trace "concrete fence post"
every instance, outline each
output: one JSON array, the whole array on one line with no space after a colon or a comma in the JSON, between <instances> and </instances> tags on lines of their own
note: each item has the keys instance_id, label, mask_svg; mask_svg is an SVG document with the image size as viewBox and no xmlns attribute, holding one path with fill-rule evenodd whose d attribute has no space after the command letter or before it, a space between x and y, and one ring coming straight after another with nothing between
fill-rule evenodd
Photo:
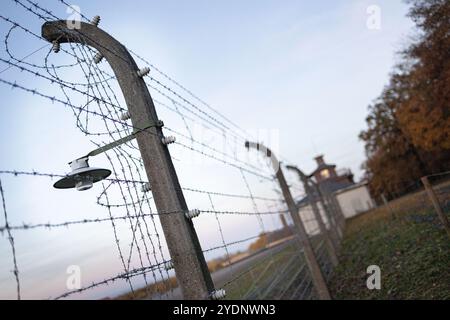
<instances>
[{"instance_id":1,"label":"concrete fence post","mask_svg":"<svg viewBox=\"0 0 450 320\"><path fill-rule=\"evenodd\" d=\"M168 148L162 141L163 135L161 126L148 126L159 122L151 95L134 60L126 48L119 42L94 24L80 22L80 28L74 29L67 28L68 22L64 20L43 23L42 36L50 42L56 41L60 43L74 42L93 47L107 60L113 70L121 89L127 105L133 127L142 130L136 134L136 138L149 182L151 183L152 191L162 227L180 288L185 299L209 299L214 290L214 286L192 221L185 216L188 209Z\"/></svg>"},{"instance_id":2,"label":"concrete fence post","mask_svg":"<svg viewBox=\"0 0 450 320\"><path fill-rule=\"evenodd\" d=\"M337 200L335 195L332 193L327 191L323 192L324 191L321 192L325 194L325 198L331 211L333 214L337 223L340 233L342 238L345 226L345 218L343 214L340 206ZM321 186L318 187L322 190Z\"/></svg>"},{"instance_id":3,"label":"concrete fence post","mask_svg":"<svg viewBox=\"0 0 450 320\"><path fill-rule=\"evenodd\" d=\"M262 152L271 159L272 165L281 189L291 217L294 223L298 236L299 241L303 251L307 266L310 272L313 284L320 299L325 300L331 299L330 293L316 256L302 221L299 214L297 205L296 205L289 188L278 160L271 150L261 144L247 141L244 145L248 148L253 148Z\"/></svg>"},{"instance_id":4,"label":"concrete fence post","mask_svg":"<svg viewBox=\"0 0 450 320\"><path fill-rule=\"evenodd\" d=\"M311 206L316 221L317 221L320 233L324 239L328 254L331 262L333 266L337 266L338 260L336 250L330 237L330 235L332 228L332 224L329 220L330 226L330 234L328 231L324 223L319 209L317 205L316 200L320 197L314 193L312 188L309 184L307 176L298 168L294 166L287 166L288 169L296 171L304 187L305 192Z\"/></svg>"},{"instance_id":5,"label":"concrete fence post","mask_svg":"<svg viewBox=\"0 0 450 320\"><path fill-rule=\"evenodd\" d=\"M396 215L392 207L391 207L384 194L381 194L381 197L385 207L388 209L392 218L392 219L396 219Z\"/></svg>"},{"instance_id":6,"label":"concrete fence post","mask_svg":"<svg viewBox=\"0 0 450 320\"><path fill-rule=\"evenodd\" d=\"M320 201L321 204L327 217L330 222L330 228L332 228L333 232L333 236L335 240L336 244L336 247L339 247L339 243L341 238L342 238L342 233L340 229L338 224L337 219L330 205L325 197L316 183L313 183L314 190L315 190L319 197Z\"/></svg>"},{"instance_id":7,"label":"concrete fence post","mask_svg":"<svg viewBox=\"0 0 450 320\"><path fill-rule=\"evenodd\" d=\"M448 219L446 215L443 211L438 199L429 181L428 177L422 177L421 179L429 198L431 201L438 216L446 231L448 236L450 237L450 224Z\"/></svg>"}]
</instances>

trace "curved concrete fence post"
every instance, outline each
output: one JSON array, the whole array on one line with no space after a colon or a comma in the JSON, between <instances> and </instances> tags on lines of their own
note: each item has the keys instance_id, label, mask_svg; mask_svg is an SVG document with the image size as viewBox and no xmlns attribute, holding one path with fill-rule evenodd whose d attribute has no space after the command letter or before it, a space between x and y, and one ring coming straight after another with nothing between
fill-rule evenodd
<instances>
[{"instance_id":1,"label":"curved concrete fence post","mask_svg":"<svg viewBox=\"0 0 450 320\"><path fill-rule=\"evenodd\" d=\"M149 180L162 227L174 267L178 283L185 299L209 299L214 290L214 286L192 221L184 216L188 209L167 145L162 142L163 135L161 126L149 126L149 124L155 124L159 121L152 98L143 77L149 69L140 70L125 46L94 24L81 22L79 28L74 29L68 28L68 22L64 20L45 22L42 27L42 36L51 43L63 43L70 42L77 43L95 48L108 62L113 70L121 89L126 102L133 127L139 131L136 136L146 173Z\"/></svg>"}]
</instances>

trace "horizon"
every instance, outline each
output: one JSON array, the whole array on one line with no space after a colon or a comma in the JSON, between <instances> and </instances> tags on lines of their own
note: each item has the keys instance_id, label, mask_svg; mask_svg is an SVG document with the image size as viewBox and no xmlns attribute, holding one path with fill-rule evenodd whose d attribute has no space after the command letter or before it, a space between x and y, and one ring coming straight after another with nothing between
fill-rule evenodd
<instances>
[{"instance_id":1,"label":"horizon","mask_svg":"<svg viewBox=\"0 0 450 320\"><path fill-rule=\"evenodd\" d=\"M157 112L167 128L183 143L189 146L189 136L201 137L201 141L254 166L238 173L218 166L217 161L190 153L174 144L170 149L182 187L227 193L250 194L251 201L236 198L232 206L248 212L270 210L270 200L254 200L252 192L263 197L278 198L276 187L264 185L261 180L272 175L270 166L257 154L245 150L241 142L225 143L243 131L270 147L284 164L294 163L307 173L316 168L314 157L323 153L325 162L335 164L338 169L350 168L358 182L363 178L364 146L357 136L366 126L367 108L387 83L392 68L397 62L397 53L414 32L413 24L407 16L407 4L385 0L375 2L381 10L380 28L370 29L366 23L371 16L367 11L374 1L348 1L304 3L289 1L280 6L276 1L218 2L195 1L188 3L139 1L133 5L122 1L112 6L80 0L76 4L86 16L101 15L100 27L205 101L220 114L219 119L231 119L239 129L221 133L203 120L187 128L186 119L156 102ZM55 105L1 83L0 91L3 101L0 132L4 138L1 142L0 170L17 170L61 174L69 171L68 162L111 140L108 136L87 137L77 128L72 111ZM122 268L116 256L110 229L104 224L63 230L15 232L20 269L23 277L24 298L44 298L58 295L65 285L66 265L77 264L90 270L85 283L117 273ZM0 176L4 190L10 224L57 222L104 216L96 202L109 201L98 184L84 194L52 189L55 179L7 176ZM51 53L50 42L42 49L42 43L21 32L2 20L0 26L3 35L10 33L8 45L24 62L40 65L48 58L51 64L62 65L69 62L69 58ZM271 215L254 222L251 217L223 217L221 223L229 242L255 235L261 226L268 232L279 229L282 224ZM55 91L46 82L1 62L0 79L11 79L54 96ZM195 223L203 249L220 245L222 240L215 227L217 217L201 215ZM38 35L41 31L41 22L11 1L3 4L2 14L22 23ZM189 207L228 211L230 202L218 197L213 199L184 191ZM101 298L104 292L126 292L128 285L124 282L110 287L91 290L80 297ZM10 276L2 276L0 298L14 299L14 279ZM284 170L296 199L305 193L296 175ZM83 72L63 69L57 76L75 82L86 80ZM70 16L62 3L45 1L43 5L62 18ZM89 161L92 166L112 168L113 162L106 157L100 156ZM97 119L88 123L93 132L102 132L103 122ZM10 261L2 260L0 266L1 275L10 274ZM156 261L169 253L164 242L155 256ZM5 257L10 249L7 240L0 243L0 254ZM122 190L113 190L109 196L120 200ZM130 254L132 265L139 266L139 256ZM150 88L154 101L165 98ZM247 241L232 248L236 251L248 247ZM1 58L11 59L3 44ZM207 259L223 256L222 252L207 254ZM153 232L162 233L160 225L155 221ZM80 97L69 100L76 105L84 103ZM112 84L111 92L121 93L117 84ZM150 69L150 75L164 79L162 75ZM134 284L142 287L145 280L139 279ZM133 241L130 234L120 241ZM153 282L166 275L153 275ZM63 91L59 91L59 99L65 99ZM118 96L120 104L125 105L123 97ZM136 167L133 171L138 176L141 169ZM117 226L123 232L129 226ZM157 211L151 202L149 210ZM102 67L109 71L109 67L103 62ZM136 149L129 154L137 157ZM144 63L135 57L140 67ZM45 287L37 285L47 280Z\"/></svg>"}]
</instances>

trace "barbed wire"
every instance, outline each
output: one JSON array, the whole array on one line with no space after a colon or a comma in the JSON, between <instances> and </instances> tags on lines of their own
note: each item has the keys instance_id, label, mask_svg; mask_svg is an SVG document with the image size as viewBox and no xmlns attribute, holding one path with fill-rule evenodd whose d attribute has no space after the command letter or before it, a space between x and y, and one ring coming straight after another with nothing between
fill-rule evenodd
<instances>
[{"instance_id":1,"label":"barbed wire","mask_svg":"<svg viewBox=\"0 0 450 320\"><path fill-rule=\"evenodd\" d=\"M30 7L28 7L24 6L26 7L28 11L32 12L34 14L38 15L41 19L45 19L45 17L43 17L30 9ZM56 77L55 78L55 79L59 84L64 85L64 80L63 82L63 80ZM26 1L32 4L34 6L41 9L37 4L30 1ZM87 62L87 59L82 59L78 61L78 63L85 62ZM49 14L51 14L51 12L47 10L43 10ZM23 6L25 5L19 1L17 2ZM215 159L215 157L211 155L209 157ZM72 54L72 56L76 57L77 56L76 54ZM99 81L99 83L103 83L105 80L101 81ZM28 90L33 93L34 93L32 89ZM121 111L125 110L124 108L120 108ZM105 102L105 100L101 100L101 102ZM113 77L114 76L110 76L111 80ZM93 59L90 59L91 63ZM78 110L81 112L84 110ZM114 105L112 105L115 107L118 107ZM106 118L106 119L111 120L111 119ZM66 84L65 84L66 87L68 85ZM48 69L47 65L46 68ZM73 83L70 84L74 85ZM111 92L113 93L112 89ZM174 101L173 98L172 101Z\"/></svg>"},{"instance_id":2,"label":"barbed wire","mask_svg":"<svg viewBox=\"0 0 450 320\"><path fill-rule=\"evenodd\" d=\"M34 170L30 171L10 170L0 170L0 174L6 174L16 176L35 176L46 177L51 179L56 178L63 178L69 176L64 174L51 173L47 173L41 172ZM186 187L182 187L182 190L196 193L207 194L214 196L218 196L225 197L235 198L252 199L252 197L247 195L242 194L230 193L226 193L208 190L203 190L195 188ZM128 179L112 178L106 178L103 180L115 183L134 183L143 185L148 183L145 179L139 180ZM257 196L253 196L253 199L257 200L274 201L279 202L281 199L267 197Z\"/></svg>"},{"instance_id":3,"label":"barbed wire","mask_svg":"<svg viewBox=\"0 0 450 320\"><path fill-rule=\"evenodd\" d=\"M106 279L96 282L84 287L66 292L53 298L53 299L58 300L69 296L74 294L79 293L104 285L115 282L115 281L124 279L128 281L131 278L142 275L160 268L164 268L169 261L165 261L157 265L153 265L134 269L128 271Z\"/></svg>"},{"instance_id":4,"label":"barbed wire","mask_svg":"<svg viewBox=\"0 0 450 320\"><path fill-rule=\"evenodd\" d=\"M237 129L243 132L247 136L249 136L247 132L221 113L207 103L178 82L157 67L153 64L136 53L132 49L126 48L130 52L141 61L148 65L152 70L154 70L172 83L174 84L193 98L200 102L203 105L212 111ZM67 7L71 8L79 14L86 22L90 22L91 20L81 12L63 0L58 0ZM204 112L201 108L195 106L199 111ZM172 89L169 90L175 93L177 92ZM178 93L176 94L181 97Z\"/></svg>"},{"instance_id":5,"label":"barbed wire","mask_svg":"<svg viewBox=\"0 0 450 320\"><path fill-rule=\"evenodd\" d=\"M201 251L212 255L223 248L225 256L215 256L227 262L232 276L221 286L226 287L235 286L241 297L250 297L272 288L282 296L287 296L291 287L300 283L296 289L305 298L312 282L301 272L295 272L285 284L286 277L266 279L271 267L305 270L305 262L298 259L301 249L292 257L292 252L278 251L280 247L298 245L291 233L287 240L286 234L290 229L284 226L280 229L275 217L289 213L280 193L277 197L257 195L261 188L258 183L271 191L273 182L278 189L271 167L268 163L255 163L238 157L236 150L244 149L244 143L249 137L247 132L149 61L127 48L131 54L155 72L143 77L148 89L158 97L154 102L168 112L170 119L176 119L182 123L181 127L166 126L162 129L181 139L173 144L174 153L181 150L198 155L204 160L211 159L219 166L238 173L242 179L234 184L249 192L208 190L200 186L181 187L183 192L206 197L208 203L196 209L200 216L193 220L197 228L212 215L216 221L214 227L221 243ZM120 280L125 281L133 297L138 292L130 278L139 277L143 283L147 297L173 297L173 276L167 267L171 262L169 249L165 243L158 217L172 214L187 215L185 211L162 212L157 210L138 146L135 140L127 142L104 153L106 161L113 174L101 182L101 190L94 202L104 215L93 212L86 212L89 217L59 222L50 222L11 224L8 219L3 188L0 180L0 192L2 197L5 223L0 229L0 234L6 232L12 249L17 296L20 300L21 295L13 233L33 229L49 229L99 223L111 223L111 230L122 270L119 274L76 290L70 290L55 297L61 299ZM15 79L0 78L0 83L65 107L73 113L75 125L97 149L138 131L161 138L153 128L136 128L122 117L130 106L126 106L117 88L117 78L109 69L107 64L95 63L97 51L79 39L84 39L127 63L127 59L111 48L105 47L78 29L65 35L67 43L60 48L61 62L55 64L52 44L26 26L0 14L0 19L9 24L3 43L7 57L0 59L6 68L2 71L13 70L43 83L50 90L34 89ZM263 243L263 250L253 254L256 263L245 271L235 267L233 248L241 247L250 242L254 244ZM11 0L21 10L43 22L61 20L50 10L38 3L28 0ZM254 228L258 230L257 235L237 239L229 225L229 219L247 219L257 219ZM19 55L12 48L12 40L20 35L29 37L46 43L25 55ZM200 124L223 139L223 150L195 135L192 124ZM0 170L0 174L16 176L58 178L64 178L68 175L34 171ZM239 280L249 276L250 285L248 289L239 287ZM82 80L73 80L67 72L75 72ZM44 55L35 62L28 61L39 54ZM90 18L79 12L84 21L91 22ZM320 259L325 259L323 249L319 248ZM73 9L65 0L57 0L62 4ZM142 187L149 184L150 190L142 192ZM314 219L303 219L306 224ZM310 232L314 233L318 230L311 227ZM290 263L283 259L289 255ZM295 291L292 297L299 297Z\"/></svg>"},{"instance_id":6,"label":"barbed wire","mask_svg":"<svg viewBox=\"0 0 450 320\"><path fill-rule=\"evenodd\" d=\"M8 236L8 238L10 245L12 253L13 267L14 267L13 272L15 279L16 283L17 299L20 300L21 298L19 272L17 264L16 252L14 240L11 231L8 226L9 226L8 214L7 214L5 197L2 182L0 178L0 195L2 200L2 204L3 214L5 222L5 226L7 230Z\"/></svg>"}]
</instances>

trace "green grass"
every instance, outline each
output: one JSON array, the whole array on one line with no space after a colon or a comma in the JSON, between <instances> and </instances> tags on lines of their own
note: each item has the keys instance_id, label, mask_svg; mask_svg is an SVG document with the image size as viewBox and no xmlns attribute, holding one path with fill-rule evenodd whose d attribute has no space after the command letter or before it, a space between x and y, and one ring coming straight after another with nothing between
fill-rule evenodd
<instances>
[{"instance_id":1,"label":"green grass","mask_svg":"<svg viewBox=\"0 0 450 320\"><path fill-rule=\"evenodd\" d=\"M348 221L340 256L340 263L334 273L330 286L331 293L334 299L450 299L450 240L432 208L423 206L423 199L422 194L415 194L403 198L392 203L397 218L393 218L387 208L383 207L354 218ZM381 269L381 290L369 290L366 286L367 275L366 268L370 265L378 265Z\"/></svg>"}]
</instances>

